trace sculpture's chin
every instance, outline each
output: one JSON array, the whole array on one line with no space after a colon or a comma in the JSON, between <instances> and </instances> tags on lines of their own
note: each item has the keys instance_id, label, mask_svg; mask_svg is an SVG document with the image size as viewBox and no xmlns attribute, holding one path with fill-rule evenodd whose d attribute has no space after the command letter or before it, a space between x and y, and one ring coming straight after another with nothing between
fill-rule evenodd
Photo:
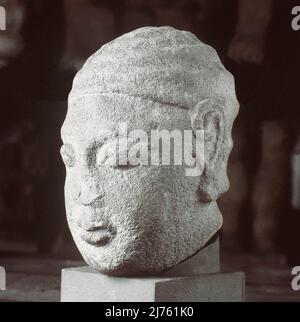
<instances>
[{"instance_id":1,"label":"sculpture's chin","mask_svg":"<svg viewBox=\"0 0 300 322\"><path fill-rule=\"evenodd\" d=\"M94 265L91 262L87 261L88 265L99 272L108 276L123 277L144 277L153 276L157 275L167 269L159 268L146 268L140 267L136 263L132 262L125 262L115 263L114 265L108 266L103 265L99 266L100 265Z\"/></svg>"},{"instance_id":2,"label":"sculpture's chin","mask_svg":"<svg viewBox=\"0 0 300 322\"><path fill-rule=\"evenodd\" d=\"M88 265L94 269L106 275L113 276L124 276L131 277L157 275L173 267L192 256L200 250L219 229L222 224L222 217L216 204L212 204L204 208L197 208L193 211L191 219L185 217L180 221L181 217L174 212L173 217L179 220L168 221L164 224L158 221L156 225L148 225L148 221L138 221L141 217L132 215L127 217L123 216L121 222L116 221L121 217L113 217L109 224L100 226L90 225L85 225L83 229L70 215L68 222L76 245ZM199 221L199 213L202 217Z\"/></svg>"},{"instance_id":3,"label":"sculpture's chin","mask_svg":"<svg viewBox=\"0 0 300 322\"><path fill-rule=\"evenodd\" d=\"M122 265L116 267L107 269L108 268L101 268L97 269L99 272L108 276L123 277L137 277L155 275L156 273L157 272L152 272L140 270L138 270L130 265L127 268L125 264L120 264Z\"/></svg>"},{"instance_id":4,"label":"sculpture's chin","mask_svg":"<svg viewBox=\"0 0 300 322\"><path fill-rule=\"evenodd\" d=\"M101 246L99 245L92 245L81 239L76 239L76 244L86 263L95 270L101 273L109 276L136 277L156 275L169 268L165 262L166 261L150 260L145 261L145 257L151 257L153 260L153 256L148 256L142 253L135 253L134 251L135 245L125 243L119 248L114 247L114 240ZM125 249L131 249L126 255Z\"/></svg>"}]
</instances>

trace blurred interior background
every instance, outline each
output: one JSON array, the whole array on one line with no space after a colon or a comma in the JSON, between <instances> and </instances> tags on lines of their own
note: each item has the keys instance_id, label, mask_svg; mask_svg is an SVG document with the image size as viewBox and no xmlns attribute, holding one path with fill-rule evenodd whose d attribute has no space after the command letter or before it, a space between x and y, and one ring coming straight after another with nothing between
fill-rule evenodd
<instances>
[{"instance_id":1,"label":"blurred interior background","mask_svg":"<svg viewBox=\"0 0 300 322\"><path fill-rule=\"evenodd\" d=\"M236 77L237 93L242 107L233 131L234 147L228 169L232 188L221 199L219 203L224 217L224 225L221 235L223 248L232 252L252 252L265 256L276 254L283 256L292 264L300 264L300 145L299 140L300 104L298 87L300 83L300 33L291 29L291 10L297 3L292 0L126 0L122 1L112 0L0 0L0 4L7 9L7 31L0 31L0 102L1 106L0 137L0 255L19 254L45 254L61 258L79 258L66 224L63 195L64 167L59 154L60 145L60 130L67 108L67 98L75 74L89 56L107 42L122 34L143 26L160 26L167 25L193 32L203 41L216 48L224 64Z\"/></svg>"}]
</instances>

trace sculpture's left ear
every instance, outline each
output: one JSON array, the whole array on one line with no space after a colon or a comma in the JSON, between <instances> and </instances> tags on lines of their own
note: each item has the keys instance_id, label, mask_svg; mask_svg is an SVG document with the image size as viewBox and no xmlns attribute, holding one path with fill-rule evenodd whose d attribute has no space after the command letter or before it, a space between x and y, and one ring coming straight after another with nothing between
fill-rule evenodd
<instances>
[{"instance_id":1,"label":"sculpture's left ear","mask_svg":"<svg viewBox=\"0 0 300 322\"><path fill-rule=\"evenodd\" d=\"M198 129L204 131L204 170L200 180L200 197L201 201L206 202L217 200L220 195L229 189L229 183L227 175L227 160L232 147L231 136L228 141L226 127L226 119L224 113L224 106L225 102L214 99L206 99L195 106L191 112L191 125L195 134Z\"/></svg>"}]
</instances>

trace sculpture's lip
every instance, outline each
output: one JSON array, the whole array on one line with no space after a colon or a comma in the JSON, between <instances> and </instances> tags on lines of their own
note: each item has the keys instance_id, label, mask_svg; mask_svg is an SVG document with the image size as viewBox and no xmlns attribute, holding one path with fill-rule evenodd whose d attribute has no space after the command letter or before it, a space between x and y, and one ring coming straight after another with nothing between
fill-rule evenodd
<instances>
[{"instance_id":1,"label":"sculpture's lip","mask_svg":"<svg viewBox=\"0 0 300 322\"><path fill-rule=\"evenodd\" d=\"M91 227L87 229L83 229L82 227L79 227L80 232L79 233L81 238L86 242L91 245L96 246L103 246L107 244L113 239L114 235L115 235L110 227L106 226L94 226L96 227Z\"/></svg>"}]
</instances>

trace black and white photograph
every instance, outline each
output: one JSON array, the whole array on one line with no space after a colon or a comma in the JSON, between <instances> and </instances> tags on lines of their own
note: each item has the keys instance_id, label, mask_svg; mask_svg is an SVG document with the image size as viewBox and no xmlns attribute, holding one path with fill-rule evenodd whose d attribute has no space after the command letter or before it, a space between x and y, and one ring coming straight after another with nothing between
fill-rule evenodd
<instances>
[{"instance_id":1,"label":"black and white photograph","mask_svg":"<svg viewBox=\"0 0 300 322\"><path fill-rule=\"evenodd\" d=\"M0 302L102 302L99 315L108 320L114 317L131 319L196 318L201 316L197 302L300 302L300 0L14 0L0 0Z\"/></svg>"}]
</instances>

